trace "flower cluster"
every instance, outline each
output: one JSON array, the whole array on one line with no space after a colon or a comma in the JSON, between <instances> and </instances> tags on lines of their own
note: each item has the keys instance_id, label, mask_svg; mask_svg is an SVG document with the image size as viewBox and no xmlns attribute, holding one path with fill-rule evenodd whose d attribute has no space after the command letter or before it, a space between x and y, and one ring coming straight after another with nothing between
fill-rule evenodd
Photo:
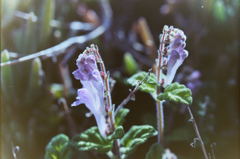
<instances>
[{"instance_id":1,"label":"flower cluster","mask_svg":"<svg viewBox=\"0 0 240 159\"><path fill-rule=\"evenodd\" d=\"M162 35L161 33L160 36L160 42L159 55L160 53L158 61L159 60L161 59L160 68L161 66L161 75L160 80L163 86L164 87L165 87L170 84L171 84L178 69L184 61L185 59L188 55L188 51L184 49L186 45L186 37L182 30L172 27L164 26Z\"/></svg>"},{"instance_id":2,"label":"flower cluster","mask_svg":"<svg viewBox=\"0 0 240 159\"><path fill-rule=\"evenodd\" d=\"M77 106L81 104L85 104L86 106L91 112L94 116L96 120L99 131L104 138L108 133L109 129L109 128L107 120L107 113L104 104L104 83L99 70L97 66L96 57L93 48L87 48L83 53L79 55L78 59L76 60L76 64L78 68L73 73L75 79L80 80L81 83L83 87L84 88L78 89L77 94L76 101L72 103L72 106Z\"/></svg>"}]
</instances>

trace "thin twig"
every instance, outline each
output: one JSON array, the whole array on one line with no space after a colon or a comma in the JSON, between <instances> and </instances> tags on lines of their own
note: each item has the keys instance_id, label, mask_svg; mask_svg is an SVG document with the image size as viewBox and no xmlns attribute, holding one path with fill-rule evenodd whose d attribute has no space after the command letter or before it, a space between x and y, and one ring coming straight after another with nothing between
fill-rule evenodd
<instances>
[{"instance_id":1,"label":"thin twig","mask_svg":"<svg viewBox=\"0 0 240 159\"><path fill-rule=\"evenodd\" d=\"M65 98L61 98L58 100L59 104L62 104L63 106L66 118L66 120L67 120L71 135L72 136L76 135L77 131L76 128L75 123L71 115L70 116L70 111L69 109Z\"/></svg>"},{"instance_id":2,"label":"thin twig","mask_svg":"<svg viewBox=\"0 0 240 159\"><path fill-rule=\"evenodd\" d=\"M72 37L50 48L22 57L15 60L9 61L4 63L0 63L1 68L3 66L11 65L32 60L38 57L44 57L42 56L51 57L58 56L65 53L63 52L69 47L74 44L81 44L93 39L104 33L109 27L111 23L112 12L110 7L109 4L108 0L99 0L103 14L102 20L103 19L102 25L99 26L88 34L74 37Z\"/></svg>"},{"instance_id":3,"label":"thin twig","mask_svg":"<svg viewBox=\"0 0 240 159\"><path fill-rule=\"evenodd\" d=\"M152 69L149 69L148 72L148 74L140 81L138 83L134 88L122 102L120 103L115 112L116 115L117 113L117 112L125 106L132 98L132 96L133 98L136 92L137 91L138 91L140 86L141 86L144 81L146 81L149 76Z\"/></svg>"},{"instance_id":4,"label":"thin twig","mask_svg":"<svg viewBox=\"0 0 240 159\"><path fill-rule=\"evenodd\" d=\"M197 137L199 142L200 142L201 148L204 155L205 159L209 159L207 151L204 143L201 136L196 122L190 107L188 105L187 107L188 111L190 115L190 120L192 123Z\"/></svg>"}]
</instances>

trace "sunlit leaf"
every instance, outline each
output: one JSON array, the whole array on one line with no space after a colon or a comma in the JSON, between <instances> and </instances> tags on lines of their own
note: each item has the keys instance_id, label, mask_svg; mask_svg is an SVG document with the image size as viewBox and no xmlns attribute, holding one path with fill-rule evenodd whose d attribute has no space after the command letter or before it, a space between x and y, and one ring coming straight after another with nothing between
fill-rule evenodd
<instances>
[{"instance_id":1,"label":"sunlit leaf","mask_svg":"<svg viewBox=\"0 0 240 159\"><path fill-rule=\"evenodd\" d=\"M128 77L127 83L133 86L135 86L144 79L146 78L139 87L140 90L144 92L150 93L154 93L156 89L157 82L156 81L156 76L152 73L151 72L148 76L148 73L143 71L141 72L139 72L135 74L129 78Z\"/></svg>"},{"instance_id":2,"label":"sunlit leaf","mask_svg":"<svg viewBox=\"0 0 240 159\"><path fill-rule=\"evenodd\" d=\"M172 84L171 84L165 88L164 92L159 95L158 95L157 99L162 101L163 100L167 100L173 102L185 104L189 104L188 105L192 103L192 94L191 90L184 85L178 83L174 83Z\"/></svg>"}]
</instances>

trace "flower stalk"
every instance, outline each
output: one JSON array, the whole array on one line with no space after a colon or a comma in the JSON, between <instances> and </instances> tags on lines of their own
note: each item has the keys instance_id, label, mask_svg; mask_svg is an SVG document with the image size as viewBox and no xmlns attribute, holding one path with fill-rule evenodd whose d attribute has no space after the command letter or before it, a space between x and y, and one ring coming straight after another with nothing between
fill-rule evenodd
<instances>
[{"instance_id":1,"label":"flower stalk","mask_svg":"<svg viewBox=\"0 0 240 159\"><path fill-rule=\"evenodd\" d=\"M78 93L77 100L71 106L76 106L84 103L94 116L96 120L98 128L100 133L104 138L111 134L115 131L115 120L114 118L115 114L114 109L112 103L109 73L106 71L105 66L98 50L97 46L92 44L89 48L88 46L85 51L81 54L79 56L76 62L78 69L73 72L74 77L79 80L82 84L84 88L78 89ZM113 149L114 159L121 159L119 140L115 140Z\"/></svg>"},{"instance_id":2,"label":"flower stalk","mask_svg":"<svg viewBox=\"0 0 240 159\"><path fill-rule=\"evenodd\" d=\"M162 91L166 87L171 84L179 67L180 67L183 62L188 55L188 51L184 49L186 45L185 40L186 42L186 37L182 31L178 29L171 26L169 27L165 25L163 29L162 34L160 34L160 43L158 52L158 56L156 60L156 72L155 72L157 80L158 85L156 87L156 92L158 96ZM156 101L157 120L158 136L158 144L163 143L164 129L164 114L163 105L164 101Z\"/></svg>"}]
</instances>

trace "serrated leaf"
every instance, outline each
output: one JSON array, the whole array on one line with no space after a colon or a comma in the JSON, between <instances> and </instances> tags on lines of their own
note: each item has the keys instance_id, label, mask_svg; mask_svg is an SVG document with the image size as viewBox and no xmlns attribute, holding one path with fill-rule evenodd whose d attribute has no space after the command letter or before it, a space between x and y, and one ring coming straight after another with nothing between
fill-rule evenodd
<instances>
[{"instance_id":1,"label":"serrated leaf","mask_svg":"<svg viewBox=\"0 0 240 159\"><path fill-rule=\"evenodd\" d=\"M173 102L185 104L189 104L188 105L192 103L192 94L191 90L184 85L180 84L176 82L170 85L165 88L164 92L157 96L157 99L161 101L163 100L167 100Z\"/></svg>"},{"instance_id":2,"label":"serrated leaf","mask_svg":"<svg viewBox=\"0 0 240 159\"><path fill-rule=\"evenodd\" d=\"M142 82L142 83L139 87L140 90L144 92L151 93L155 93L157 82L156 83L156 78L155 74L151 73L148 75L148 72L147 72L141 71L143 72L139 72L135 74L129 78L127 79L127 83L133 86L135 86L140 82L147 76L146 80Z\"/></svg>"},{"instance_id":3,"label":"serrated leaf","mask_svg":"<svg viewBox=\"0 0 240 159\"><path fill-rule=\"evenodd\" d=\"M124 135L120 142L122 146L122 148L120 149L122 153L126 154L126 155L134 150L138 145L142 144L147 141L147 139L153 136L157 135L157 131L152 126L148 125L134 125L136 126L132 126L128 132Z\"/></svg>"},{"instance_id":4,"label":"serrated leaf","mask_svg":"<svg viewBox=\"0 0 240 159\"><path fill-rule=\"evenodd\" d=\"M51 139L51 140L48 144L46 148L45 155L45 159L71 159L72 153L70 147L69 140L68 136L67 136L63 134L59 134Z\"/></svg>"},{"instance_id":5,"label":"serrated leaf","mask_svg":"<svg viewBox=\"0 0 240 159\"><path fill-rule=\"evenodd\" d=\"M102 137L98 130L99 129L95 126L88 129L82 133L78 135L75 136L72 141L74 147L81 151L92 151L90 150L101 152L107 152L111 150L113 142L106 139Z\"/></svg>"},{"instance_id":6,"label":"serrated leaf","mask_svg":"<svg viewBox=\"0 0 240 159\"><path fill-rule=\"evenodd\" d=\"M130 111L129 109L125 108L121 108L117 113L115 116L115 125L116 127L122 125L124 121L125 118Z\"/></svg>"},{"instance_id":7,"label":"serrated leaf","mask_svg":"<svg viewBox=\"0 0 240 159\"><path fill-rule=\"evenodd\" d=\"M157 143L156 143L152 145L151 146L145 157L145 159L161 159L164 152L164 147L161 145Z\"/></svg>"},{"instance_id":8,"label":"serrated leaf","mask_svg":"<svg viewBox=\"0 0 240 159\"><path fill-rule=\"evenodd\" d=\"M130 75L131 75L137 72L138 70L138 65L133 56L129 53L125 53L124 56L124 67L126 72Z\"/></svg>"}]
</instances>

